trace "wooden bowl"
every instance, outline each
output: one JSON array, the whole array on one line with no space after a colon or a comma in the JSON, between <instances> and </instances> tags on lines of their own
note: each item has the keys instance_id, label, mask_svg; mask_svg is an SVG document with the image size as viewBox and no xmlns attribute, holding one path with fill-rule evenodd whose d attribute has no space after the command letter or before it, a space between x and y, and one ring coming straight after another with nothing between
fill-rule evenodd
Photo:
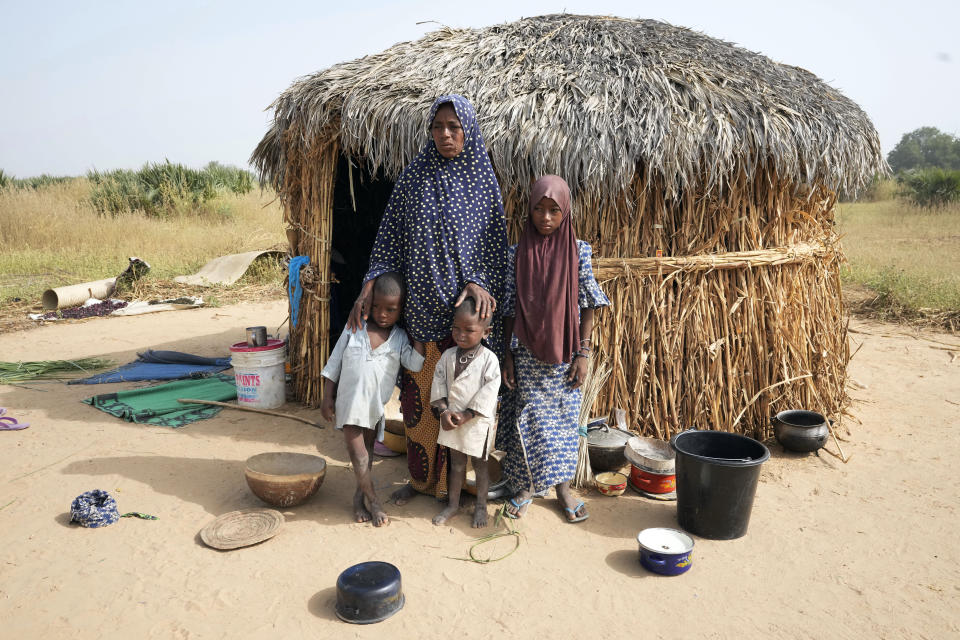
<instances>
[{"instance_id":1,"label":"wooden bowl","mask_svg":"<svg viewBox=\"0 0 960 640\"><path fill-rule=\"evenodd\" d=\"M406 453L406 436L402 434L399 435L386 430L384 433L383 443L387 448L396 453L401 454Z\"/></svg>"},{"instance_id":2,"label":"wooden bowl","mask_svg":"<svg viewBox=\"0 0 960 640\"><path fill-rule=\"evenodd\" d=\"M268 504L279 507L289 507L301 504L315 494L323 482L326 471L326 462L324 458L308 454L289 452L269 452L253 456L246 461L245 475L248 486L257 497Z\"/></svg>"},{"instance_id":3,"label":"wooden bowl","mask_svg":"<svg viewBox=\"0 0 960 640\"><path fill-rule=\"evenodd\" d=\"M389 418L385 420L385 431L396 435L403 436L405 435L405 428L404 423L401 418L401 420L389 419Z\"/></svg>"},{"instance_id":4,"label":"wooden bowl","mask_svg":"<svg viewBox=\"0 0 960 640\"><path fill-rule=\"evenodd\" d=\"M493 451L488 457L488 469L490 477L490 484L488 490L488 494L496 490L505 482L502 476L501 460L505 453L498 451ZM477 495L476 480L476 474L472 464L472 460L468 456L464 486L464 490L475 496Z\"/></svg>"},{"instance_id":5,"label":"wooden bowl","mask_svg":"<svg viewBox=\"0 0 960 640\"><path fill-rule=\"evenodd\" d=\"M627 476L618 472L603 472L595 476L595 483L601 494L613 497L623 494L626 488L627 482Z\"/></svg>"}]
</instances>

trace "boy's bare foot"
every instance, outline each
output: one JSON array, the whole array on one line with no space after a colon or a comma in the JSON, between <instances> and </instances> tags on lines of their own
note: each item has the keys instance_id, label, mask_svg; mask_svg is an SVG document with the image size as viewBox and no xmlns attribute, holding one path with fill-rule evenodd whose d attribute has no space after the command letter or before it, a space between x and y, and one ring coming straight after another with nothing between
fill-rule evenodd
<instances>
[{"instance_id":1,"label":"boy's bare foot","mask_svg":"<svg viewBox=\"0 0 960 640\"><path fill-rule=\"evenodd\" d=\"M366 505L371 515L372 522L375 527L379 527L390 523L387 515L384 511L379 501L375 500L366 499Z\"/></svg>"},{"instance_id":2,"label":"boy's bare foot","mask_svg":"<svg viewBox=\"0 0 960 640\"><path fill-rule=\"evenodd\" d=\"M459 511L459 505L449 505L434 517L432 521L434 525L441 525L445 524L447 520L453 517Z\"/></svg>"},{"instance_id":3,"label":"boy's bare foot","mask_svg":"<svg viewBox=\"0 0 960 640\"><path fill-rule=\"evenodd\" d=\"M528 490L523 490L511 499L507 501L506 512L508 516L515 519L523 516L526 512L532 499L532 493Z\"/></svg>"},{"instance_id":4,"label":"boy's bare foot","mask_svg":"<svg viewBox=\"0 0 960 640\"><path fill-rule=\"evenodd\" d=\"M474 510L472 525L473 528L483 528L487 526L488 522L488 516L485 504L476 503Z\"/></svg>"},{"instance_id":5,"label":"boy's bare foot","mask_svg":"<svg viewBox=\"0 0 960 640\"><path fill-rule=\"evenodd\" d=\"M391 493L390 499L398 506L403 506L417 493L409 483Z\"/></svg>"},{"instance_id":6,"label":"boy's bare foot","mask_svg":"<svg viewBox=\"0 0 960 640\"><path fill-rule=\"evenodd\" d=\"M353 502L354 514L355 522L359 523L368 522L372 519L372 515L365 505L363 492L358 488L354 495Z\"/></svg>"}]
</instances>

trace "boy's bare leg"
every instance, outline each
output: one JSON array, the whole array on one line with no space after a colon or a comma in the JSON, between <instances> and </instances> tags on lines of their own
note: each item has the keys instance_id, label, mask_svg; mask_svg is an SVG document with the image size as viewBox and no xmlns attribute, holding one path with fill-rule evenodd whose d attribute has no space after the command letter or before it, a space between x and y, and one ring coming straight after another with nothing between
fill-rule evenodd
<instances>
[{"instance_id":1,"label":"boy's bare leg","mask_svg":"<svg viewBox=\"0 0 960 640\"><path fill-rule=\"evenodd\" d=\"M462 486L464 482L466 469L466 454L449 448L448 497L448 506L432 519L434 525L441 525L456 514L459 509L459 502Z\"/></svg>"},{"instance_id":2,"label":"boy's bare leg","mask_svg":"<svg viewBox=\"0 0 960 640\"><path fill-rule=\"evenodd\" d=\"M353 467L357 482L357 490L354 496L354 514L356 522L372 521L375 526L381 526L389 521L376 495L372 480L372 450L375 433L373 429L366 429L352 425L345 425L343 429L348 453Z\"/></svg>"},{"instance_id":3,"label":"boy's bare leg","mask_svg":"<svg viewBox=\"0 0 960 640\"><path fill-rule=\"evenodd\" d=\"M474 511L472 526L476 528L486 527L488 522L487 505L487 498L489 490L489 474L488 461L473 456L472 461L476 476L476 486L477 494Z\"/></svg>"}]
</instances>

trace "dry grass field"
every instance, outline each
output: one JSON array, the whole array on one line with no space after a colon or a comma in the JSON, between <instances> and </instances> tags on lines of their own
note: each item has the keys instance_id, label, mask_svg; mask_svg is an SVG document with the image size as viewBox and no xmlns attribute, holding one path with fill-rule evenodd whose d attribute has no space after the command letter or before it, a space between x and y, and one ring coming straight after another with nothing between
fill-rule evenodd
<instances>
[{"instance_id":1,"label":"dry grass field","mask_svg":"<svg viewBox=\"0 0 960 640\"><path fill-rule=\"evenodd\" d=\"M84 178L37 188L9 188L0 190L0 298L3 307L24 310L35 304L45 288L111 277L124 268L130 255L146 259L153 268L143 286L157 293L189 293L169 281L175 275L194 272L212 257L256 249L285 246L281 208L272 193L255 191L243 196L224 194L194 215L184 214L161 218L130 212L116 216L99 215L89 202L90 182ZM884 319L929 322L955 330L960 327L960 206L935 211L923 210L889 197L882 201L839 204L837 223L849 262L844 273L844 282L858 292L856 309ZM284 274L277 268L247 276L240 286L260 286L268 296L282 294L279 285ZM213 304L242 299L235 289L206 290L206 296Z\"/></svg>"},{"instance_id":2,"label":"dry grass field","mask_svg":"<svg viewBox=\"0 0 960 640\"><path fill-rule=\"evenodd\" d=\"M868 290L860 309L882 318L894 320L925 320L955 330L960 327L960 205L939 210L924 210L893 199L876 202L840 204L838 212L838 227L849 263L844 272L844 282Z\"/></svg>"},{"instance_id":3,"label":"dry grass field","mask_svg":"<svg viewBox=\"0 0 960 640\"><path fill-rule=\"evenodd\" d=\"M5 248L0 254L0 302L10 303L16 297L26 302L37 301L43 289L115 276L124 269L130 256L138 256L151 264L150 281L161 282L180 274L193 273L208 260L216 256L284 245L281 208L271 192L254 191L246 195L224 194L204 208L202 214L159 218L132 212L115 216L98 214L89 202L90 184L84 177L37 189L0 189L0 244ZM267 279L278 280L279 273L261 274Z\"/></svg>"}]
</instances>

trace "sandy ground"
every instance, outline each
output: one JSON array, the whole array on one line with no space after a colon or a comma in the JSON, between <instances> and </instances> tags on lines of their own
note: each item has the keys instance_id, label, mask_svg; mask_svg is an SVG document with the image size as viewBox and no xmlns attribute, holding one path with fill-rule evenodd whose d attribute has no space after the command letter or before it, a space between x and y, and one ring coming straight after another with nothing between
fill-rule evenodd
<instances>
[{"instance_id":1,"label":"sandy ground","mask_svg":"<svg viewBox=\"0 0 960 640\"><path fill-rule=\"evenodd\" d=\"M630 492L618 498L586 494L591 518L578 526L563 523L555 499L536 500L520 525L524 534L519 550L503 561L485 565L461 561L474 536L466 510L447 527L431 525L437 502L421 496L402 509L388 504L391 525L378 529L349 521L353 478L336 431L229 410L179 430L127 424L78 402L86 396L118 389L122 385L68 386L58 382L31 383L28 388L0 387L0 404L33 426L20 432L0 432L0 531L0 636L7 638L122 638L420 637L450 633L462 637L636 637L945 638L960 634L960 543L957 538L960 485L954 465L960 458L960 361L944 348L960 340L941 334L912 334L904 327L853 322L856 353L852 368L855 421L842 445L850 460L846 465L832 455L792 455L770 442L772 457L763 469L747 536L730 542L697 539L692 570L672 579L647 573L638 563L635 536L643 527L676 525L675 504L650 501ZM3 361L107 356L126 363L144 348L167 348L214 356L243 337L243 328L257 323L275 328L287 314L284 301L59 324L0 336ZM230 510L262 506L244 485L243 461L253 454L273 450L321 453L330 463L325 483L310 503L285 511L286 525L275 539L229 553L208 549L197 534L213 518ZM389 561L401 569L407 606L388 621L365 628L339 622L333 612L336 576L349 565L374 559ZM111 491L123 510L158 514L157 522L129 518L98 530L68 524L70 500L93 487ZM374 466L378 486L385 492L405 478L404 462L385 458ZM319 415L290 402L283 409L305 416Z\"/></svg>"}]
</instances>

